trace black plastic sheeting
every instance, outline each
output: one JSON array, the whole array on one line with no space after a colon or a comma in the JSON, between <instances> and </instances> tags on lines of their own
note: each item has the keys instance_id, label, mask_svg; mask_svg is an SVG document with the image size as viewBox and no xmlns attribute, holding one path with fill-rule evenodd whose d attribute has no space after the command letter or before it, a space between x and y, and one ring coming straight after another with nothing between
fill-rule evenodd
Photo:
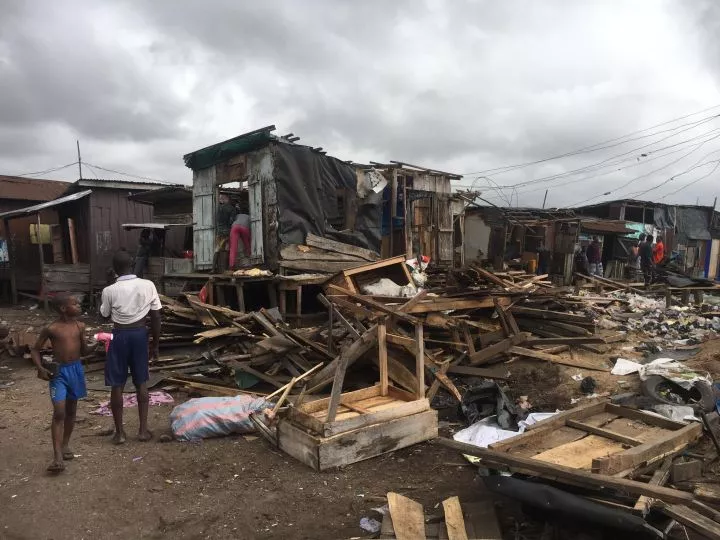
<instances>
[{"instance_id":1,"label":"black plastic sheeting","mask_svg":"<svg viewBox=\"0 0 720 540\"><path fill-rule=\"evenodd\" d=\"M486 487L489 491L509 497L542 511L543 519L584 524L595 526L590 530L599 528L637 533L641 533L638 537L647 538L657 538L656 529L652 528L640 517L624 511L608 507L585 499L576 495L548 485L506 476L488 476L483 478Z\"/></svg>"},{"instance_id":2,"label":"black plastic sheeting","mask_svg":"<svg viewBox=\"0 0 720 540\"><path fill-rule=\"evenodd\" d=\"M275 143L274 148L274 174L277 190L278 218L278 232L281 243L292 244L303 244L309 233L380 252L381 240L382 194L372 192L361 200L357 194L357 175L354 167L338 159L312 151L309 147L280 143ZM328 221L340 217L337 198L337 189L346 188L355 195L357 208L354 231L351 233L336 231Z\"/></svg>"},{"instance_id":3,"label":"black plastic sheeting","mask_svg":"<svg viewBox=\"0 0 720 540\"><path fill-rule=\"evenodd\" d=\"M659 229L665 229L674 228L675 224L674 215L674 208L662 206L654 208L654 226Z\"/></svg>"},{"instance_id":4,"label":"black plastic sheeting","mask_svg":"<svg viewBox=\"0 0 720 540\"><path fill-rule=\"evenodd\" d=\"M709 230L709 217L708 209L698 208L687 208L677 207L677 223L678 241L684 243L687 239L694 240L711 240L711 236Z\"/></svg>"}]
</instances>

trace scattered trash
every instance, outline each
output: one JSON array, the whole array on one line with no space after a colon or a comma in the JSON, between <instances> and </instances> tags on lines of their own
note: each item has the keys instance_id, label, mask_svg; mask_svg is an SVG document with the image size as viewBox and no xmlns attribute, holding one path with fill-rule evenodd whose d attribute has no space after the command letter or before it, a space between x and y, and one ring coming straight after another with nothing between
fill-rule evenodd
<instances>
[{"instance_id":1,"label":"scattered trash","mask_svg":"<svg viewBox=\"0 0 720 540\"><path fill-rule=\"evenodd\" d=\"M372 533L378 533L381 528L381 523L373 518L362 517L360 521L360 527L367 532Z\"/></svg>"},{"instance_id":2,"label":"scattered trash","mask_svg":"<svg viewBox=\"0 0 720 540\"><path fill-rule=\"evenodd\" d=\"M597 386L596 380L589 376L582 379L580 386L581 390L584 394L589 395L594 393Z\"/></svg>"},{"instance_id":3,"label":"scattered trash","mask_svg":"<svg viewBox=\"0 0 720 540\"><path fill-rule=\"evenodd\" d=\"M165 391L153 391L149 393L149 405L154 406L174 403L173 397ZM100 403L98 408L90 412L90 414L104 416L112 416L109 399ZM134 394L123 394L123 407L126 408L137 407L137 396Z\"/></svg>"}]
</instances>

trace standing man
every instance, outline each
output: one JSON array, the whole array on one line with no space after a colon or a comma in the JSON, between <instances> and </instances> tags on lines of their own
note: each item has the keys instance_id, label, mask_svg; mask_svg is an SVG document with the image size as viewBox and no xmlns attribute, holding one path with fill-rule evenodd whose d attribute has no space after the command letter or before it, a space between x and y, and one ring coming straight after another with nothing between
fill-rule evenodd
<instances>
[{"instance_id":1,"label":"standing man","mask_svg":"<svg viewBox=\"0 0 720 540\"><path fill-rule=\"evenodd\" d=\"M653 253L651 240L651 236L641 236L641 241L638 247L642 272L645 286L647 287L651 284L653 277Z\"/></svg>"},{"instance_id":2,"label":"standing man","mask_svg":"<svg viewBox=\"0 0 720 540\"><path fill-rule=\"evenodd\" d=\"M594 236L587 250L587 256L589 264L590 274L603 277L602 258L602 250L601 245L597 236Z\"/></svg>"},{"instance_id":3,"label":"standing man","mask_svg":"<svg viewBox=\"0 0 720 540\"><path fill-rule=\"evenodd\" d=\"M138 441L148 441L153 437L147 426L149 399L147 383L149 376L149 358L157 358L158 354L161 322L160 311L162 307L155 286L152 281L139 278L131 272L132 262L128 251L118 251L113 258L113 268L118 276L116 282L103 290L100 312L103 317L110 317L114 323L112 340L107 354L105 366L105 385L111 387L111 409L115 426L113 444L123 444L126 439L123 424L123 392L129 371L136 389L139 415L139 426ZM150 331L152 339L148 345L148 332L145 319L149 315L150 321Z\"/></svg>"}]
</instances>

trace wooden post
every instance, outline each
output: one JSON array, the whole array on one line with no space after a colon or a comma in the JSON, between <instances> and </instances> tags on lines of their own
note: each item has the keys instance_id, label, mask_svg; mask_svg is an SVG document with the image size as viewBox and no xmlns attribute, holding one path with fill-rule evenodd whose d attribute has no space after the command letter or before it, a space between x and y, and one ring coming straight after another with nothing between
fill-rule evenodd
<instances>
[{"instance_id":1,"label":"wooden post","mask_svg":"<svg viewBox=\"0 0 720 540\"><path fill-rule=\"evenodd\" d=\"M334 339L333 332L334 320L333 314L334 316L334 310L331 304L328 310L328 343L327 348L330 355L334 354Z\"/></svg>"},{"instance_id":2,"label":"wooden post","mask_svg":"<svg viewBox=\"0 0 720 540\"><path fill-rule=\"evenodd\" d=\"M67 219L68 224L68 228L69 236L71 251L71 258L73 266L79 262L78 254L76 236L74 221L71 217Z\"/></svg>"},{"instance_id":3,"label":"wooden post","mask_svg":"<svg viewBox=\"0 0 720 540\"><path fill-rule=\"evenodd\" d=\"M684 306L688 305L690 300L690 291L682 291L681 296L681 301Z\"/></svg>"},{"instance_id":4,"label":"wooden post","mask_svg":"<svg viewBox=\"0 0 720 540\"><path fill-rule=\"evenodd\" d=\"M381 396L387 396L388 392L388 361L386 337L386 323L384 318L382 321L378 323L378 356L380 376L380 390Z\"/></svg>"},{"instance_id":5,"label":"wooden post","mask_svg":"<svg viewBox=\"0 0 720 540\"><path fill-rule=\"evenodd\" d=\"M37 216L37 220L36 239L38 243L38 247L40 260L40 267L41 283L42 295L44 302L44 308L47 313L49 307L48 302L48 294L44 270L44 256L42 244L41 239L40 229L41 223L40 213L38 211Z\"/></svg>"},{"instance_id":6,"label":"wooden post","mask_svg":"<svg viewBox=\"0 0 720 540\"><path fill-rule=\"evenodd\" d=\"M8 253L8 261L10 273L11 299L14 306L18 303L18 298L16 282L16 267L14 259L15 256L13 242L11 242L10 225L10 219L4 219L4 227Z\"/></svg>"},{"instance_id":7,"label":"wooden post","mask_svg":"<svg viewBox=\"0 0 720 540\"><path fill-rule=\"evenodd\" d=\"M670 288L666 288L665 293L666 305L666 309L670 309L672 305L672 292Z\"/></svg>"},{"instance_id":8,"label":"wooden post","mask_svg":"<svg viewBox=\"0 0 720 540\"><path fill-rule=\"evenodd\" d=\"M416 331L416 375L418 383L416 394L417 399L421 399L425 397L424 368L424 359L425 355L424 346L424 327L422 323L418 323L415 327Z\"/></svg>"},{"instance_id":9,"label":"wooden post","mask_svg":"<svg viewBox=\"0 0 720 540\"><path fill-rule=\"evenodd\" d=\"M693 292L694 304L697 306L701 306L703 302L703 291L699 290L694 290Z\"/></svg>"},{"instance_id":10,"label":"wooden post","mask_svg":"<svg viewBox=\"0 0 720 540\"><path fill-rule=\"evenodd\" d=\"M301 320L302 310L302 285L297 285L296 290L296 311L297 321Z\"/></svg>"}]
</instances>

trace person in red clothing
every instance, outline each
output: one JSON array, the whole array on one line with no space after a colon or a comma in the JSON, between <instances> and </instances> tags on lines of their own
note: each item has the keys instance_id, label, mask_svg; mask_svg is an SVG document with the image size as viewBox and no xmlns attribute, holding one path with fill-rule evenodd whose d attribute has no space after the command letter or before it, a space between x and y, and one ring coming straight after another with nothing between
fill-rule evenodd
<instances>
[{"instance_id":1,"label":"person in red clothing","mask_svg":"<svg viewBox=\"0 0 720 540\"><path fill-rule=\"evenodd\" d=\"M653 248L653 261L655 265L659 264L663 261L665 256L664 249L664 245L662 237L658 235L656 243Z\"/></svg>"}]
</instances>

